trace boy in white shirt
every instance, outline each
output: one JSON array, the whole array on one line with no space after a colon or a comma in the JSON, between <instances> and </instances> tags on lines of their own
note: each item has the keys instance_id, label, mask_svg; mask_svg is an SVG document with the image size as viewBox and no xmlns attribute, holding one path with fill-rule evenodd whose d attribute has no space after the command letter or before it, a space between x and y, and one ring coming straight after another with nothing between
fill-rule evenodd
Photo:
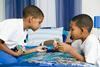
<instances>
[{"instance_id":1,"label":"boy in white shirt","mask_svg":"<svg viewBox=\"0 0 100 67\"><path fill-rule=\"evenodd\" d=\"M79 48L80 46L80 51L84 54L79 54L76 49L69 45L70 44L62 43L58 43L60 44L54 43L56 49L63 52L67 52L77 59L77 60L81 61L85 61L85 62L93 64L97 64L98 59L100 58L99 55L100 57L100 50L99 52L100 48L100 44L98 39L94 34L90 34L91 31L93 26L93 22L91 18L91 17L85 14L82 14L78 15L73 18L72 18L70 26L71 35L74 40L81 39L82 40L82 44L77 47Z\"/></svg>"},{"instance_id":2,"label":"boy in white shirt","mask_svg":"<svg viewBox=\"0 0 100 67\"><path fill-rule=\"evenodd\" d=\"M3 54L5 54L5 52L13 56L16 56L17 57L21 55L30 53L35 52L42 52L47 51L42 49L43 47L44 46L40 46L32 49L26 50L23 52L22 50L16 49L17 47L17 45L24 45L24 41L26 37L27 33L28 28L29 29L32 29L33 31L37 30L40 26L44 18L44 15L42 11L37 7L33 5L28 5L30 6L25 7L23 11L23 20L19 19L9 19L2 22L0 22L0 53L1 51L2 55L0 55L1 56L0 59L6 59L6 57L3 57ZM11 63L13 63L12 61Z\"/></svg>"}]
</instances>

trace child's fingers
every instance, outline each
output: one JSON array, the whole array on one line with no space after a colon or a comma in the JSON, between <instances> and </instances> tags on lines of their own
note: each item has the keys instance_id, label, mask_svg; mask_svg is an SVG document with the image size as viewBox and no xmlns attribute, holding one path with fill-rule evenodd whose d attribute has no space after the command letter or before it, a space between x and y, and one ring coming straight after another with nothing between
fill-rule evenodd
<instances>
[{"instance_id":1,"label":"child's fingers","mask_svg":"<svg viewBox=\"0 0 100 67\"><path fill-rule=\"evenodd\" d=\"M23 54L23 51L22 50L18 50L16 53L17 55L15 56L19 56Z\"/></svg>"},{"instance_id":2,"label":"child's fingers","mask_svg":"<svg viewBox=\"0 0 100 67\"><path fill-rule=\"evenodd\" d=\"M64 48L62 46L58 46L58 49L61 50Z\"/></svg>"},{"instance_id":3,"label":"child's fingers","mask_svg":"<svg viewBox=\"0 0 100 67\"><path fill-rule=\"evenodd\" d=\"M18 53L22 54L23 52L23 50L18 50Z\"/></svg>"},{"instance_id":4,"label":"child's fingers","mask_svg":"<svg viewBox=\"0 0 100 67\"><path fill-rule=\"evenodd\" d=\"M53 44L54 47L57 47L57 43L56 40Z\"/></svg>"},{"instance_id":5,"label":"child's fingers","mask_svg":"<svg viewBox=\"0 0 100 67\"><path fill-rule=\"evenodd\" d=\"M47 51L46 46L40 46L36 48L36 51L40 52L44 52Z\"/></svg>"},{"instance_id":6,"label":"child's fingers","mask_svg":"<svg viewBox=\"0 0 100 67\"><path fill-rule=\"evenodd\" d=\"M60 46L62 44L58 42L57 41L57 45Z\"/></svg>"},{"instance_id":7,"label":"child's fingers","mask_svg":"<svg viewBox=\"0 0 100 67\"><path fill-rule=\"evenodd\" d=\"M56 46L60 45L60 42L54 41L53 45Z\"/></svg>"},{"instance_id":8,"label":"child's fingers","mask_svg":"<svg viewBox=\"0 0 100 67\"><path fill-rule=\"evenodd\" d=\"M59 47L58 50L62 52L63 52L64 49L61 47Z\"/></svg>"}]
</instances>

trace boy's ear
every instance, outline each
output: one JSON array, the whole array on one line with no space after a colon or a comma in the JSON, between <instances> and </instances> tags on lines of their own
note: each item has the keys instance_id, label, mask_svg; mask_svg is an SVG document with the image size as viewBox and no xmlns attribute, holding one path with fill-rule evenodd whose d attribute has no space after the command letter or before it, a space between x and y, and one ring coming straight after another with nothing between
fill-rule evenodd
<instances>
[{"instance_id":1,"label":"boy's ear","mask_svg":"<svg viewBox=\"0 0 100 67\"><path fill-rule=\"evenodd\" d=\"M30 16L29 19L29 23L33 22L32 21L32 18L34 17Z\"/></svg>"},{"instance_id":2,"label":"boy's ear","mask_svg":"<svg viewBox=\"0 0 100 67\"><path fill-rule=\"evenodd\" d=\"M86 32L87 30L86 26L85 28L84 26L82 29L82 32Z\"/></svg>"}]
</instances>

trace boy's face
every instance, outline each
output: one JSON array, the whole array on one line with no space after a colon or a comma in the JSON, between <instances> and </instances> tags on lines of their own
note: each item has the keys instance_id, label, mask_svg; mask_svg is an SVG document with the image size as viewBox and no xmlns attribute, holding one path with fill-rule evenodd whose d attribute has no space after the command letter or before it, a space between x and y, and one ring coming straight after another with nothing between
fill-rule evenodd
<instances>
[{"instance_id":1,"label":"boy's face","mask_svg":"<svg viewBox=\"0 0 100 67\"><path fill-rule=\"evenodd\" d=\"M72 21L70 27L71 37L75 40L77 39L81 39L82 35L82 30L75 24L77 23Z\"/></svg>"},{"instance_id":2,"label":"boy's face","mask_svg":"<svg viewBox=\"0 0 100 67\"><path fill-rule=\"evenodd\" d=\"M34 31L35 31L40 27L43 20L43 16L42 18L32 18L30 24L30 28Z\"/></svg>"}]
</instances>

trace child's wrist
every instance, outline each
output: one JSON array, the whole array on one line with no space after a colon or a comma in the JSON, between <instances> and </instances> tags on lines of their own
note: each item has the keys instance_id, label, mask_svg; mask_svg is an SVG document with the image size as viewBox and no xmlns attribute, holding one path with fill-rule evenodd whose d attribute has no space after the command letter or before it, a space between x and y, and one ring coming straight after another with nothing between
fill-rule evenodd
<instances>
[{"instance_id":1,"label":"child's wrist","mask_svg":"<svg viewBox=\"0 0 100 67\"><path fill-rule=\"evenodd\" d=\"M14 53L14 56L19 56L19 54L18 53Z\"/></svg>"},{"instance_id":2,"label":"child's wrist","mask_svg":"<svg viewBox=\"0 0 100 67\"><path fill-rule=\"evenodd\" d=\"M38 52L38 49L37 48L33 48L32 51L33 52Z\"/></svg>"}]
</instances>

